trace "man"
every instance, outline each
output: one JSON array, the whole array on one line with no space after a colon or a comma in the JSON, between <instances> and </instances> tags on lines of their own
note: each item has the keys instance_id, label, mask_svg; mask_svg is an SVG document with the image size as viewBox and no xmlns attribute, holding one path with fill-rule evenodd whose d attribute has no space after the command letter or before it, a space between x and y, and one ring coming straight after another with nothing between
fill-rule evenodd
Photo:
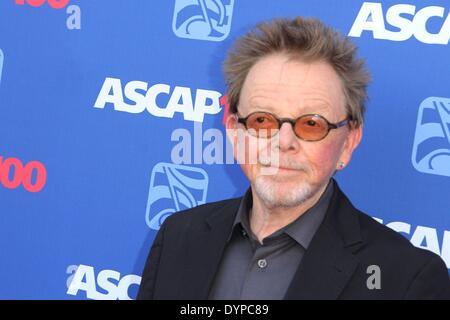
<instances>
[{"instance_id":1,"label":"man","mask_svg":"<svg viewBox=\"0 0 450 320\"><path fill-rule=\"evenodd\" d=\"M239 40L225 62L230 114L226 123L230 139L237 150L241 147L236 135L237 129L246 131L247 153L255 151L259 154L256 163L244 161L240 164L251 185L244 197L203 205L171 216L164 222L154 242L144 270L138 299L433 299L450 298L448 271L439 256L413 246L403 237L354 208L332 177L336 171L346 168L362 137L366 92L369 77L363 62L356 57L356 49L350 42L317 20L297 18L293 20L281 19L261 24ZM273 150L277 151L277 161L267 155Z\"/></svg>"}]
</instances>

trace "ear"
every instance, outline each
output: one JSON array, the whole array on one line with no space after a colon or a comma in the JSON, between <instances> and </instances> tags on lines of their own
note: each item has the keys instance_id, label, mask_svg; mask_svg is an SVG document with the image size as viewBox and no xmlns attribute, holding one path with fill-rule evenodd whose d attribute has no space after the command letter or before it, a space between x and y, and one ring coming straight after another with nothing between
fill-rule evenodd
<instances>
[{"instance_id":1,"label":"ear","mask_svg":"<svg viewBox=\"0 0 450 320\"><path fill-rule=\"evenodd\" d=\"M363 124L357 127L352 126L349 130L349 132L344 143L342 151L338 161L336 169L341 170L349 164L351 160L353 151L357 148L361 141L363 133ZM338 163L343 163L344 165L342 168Z\"/></svg>"},{"instance_id":2,"label":"ear","mask_svg":"<svg viewBox=\"0 0 450 320\"><path fill-rule=\"evenodd\" d=\"M233 145L237 144L236 143L236 130L238 126L238 123L236 114L228 114L227 119L226 117L225 123L226 133L228 138Z\"/></svg>"},{"instance_id":3,"label":"ear","mask_svg":"<svg viewBox=\"0 0 450 320\"><path fill-rule=\"evenodd\" d=\"M243 126L239 124L237 114L229 114L225 122L226 131L227 137L231 144L233 148L233 155L236 160L240 163L244 163L245 153L247 149L248 143L246 135L243 129Z\"/></svg>"}]
</instances>

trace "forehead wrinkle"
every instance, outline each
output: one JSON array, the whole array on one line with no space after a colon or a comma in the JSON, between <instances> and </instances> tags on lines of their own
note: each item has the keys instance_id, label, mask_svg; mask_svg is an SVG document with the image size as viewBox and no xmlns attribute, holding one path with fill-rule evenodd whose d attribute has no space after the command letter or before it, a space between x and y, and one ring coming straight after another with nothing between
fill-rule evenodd
<instances>
[{"instance_id":1,"label":"forehead wrinkle","mask_svg":"<svg viewBox=\"0 0 450 320\"><path fill-rule=\"evenodd\" d=\"M309 113L318 113L323 110L331 116L341 114L341 101L336 100L336 93L338 89L335 84L332 88L334 78L321 78L313 77L313 63L296 62L283 60L278 62L278 67L276 61L258 61L257 68L252 70L245 81L243 91L245 98L242 102L252 109L264 108L267 110L273 110L275 114L281 112L285 114L296 115L303 111ZM300 72L295 72L296 68L293 64L297 64L304 67L297 70ZM319 66L322 71L324 66Z\"/></svg>"},{"instance_id":2,"label":"forehead wrinkle","mask_svg":"<svg viewBox=\"0 0 450 320\"><path fill-rule=\"evenodd\" d=\"M299 106L299 107L303 105L307 106L320 105L331 105L331 100L329 96L321 89L317 89L309 88L308 92L302 93L293 93L292 96L284 97L278 95L279 90L276 88L268 88L262 87L253 90L248 99L250 105L257 104L262 104L258 101L263 100L269 100L269 103L273 103L276 99L277 102L283 99L289 104L293 104ZM296 86L291 89L293 91L298 91L298 86ZM314 103L314 101L318 101L318 103ZM263 103L267 105L267 102Z\"/></svg>"},{"instance_id":3,"label":"forehead wrinkle","mask_svg":"<svg viewBox=\"0 0 450 320\"><path fill-rule=\"evenodd\" d=\"M290 117L295 118L307 114L319 114L326 117L331 119L330 116L332 116L332 111L329 103L321 99L317 99L307 100L302 103L301 102L289 105L289 108L277 108L280 106L274 105L272 101L265 101L264 97L258 96L254 96L249 102L247 113L258 111L264 111L272 113L281 117ZM317 101L313 103L312 101Z\"/></svg>"}]
</instances>

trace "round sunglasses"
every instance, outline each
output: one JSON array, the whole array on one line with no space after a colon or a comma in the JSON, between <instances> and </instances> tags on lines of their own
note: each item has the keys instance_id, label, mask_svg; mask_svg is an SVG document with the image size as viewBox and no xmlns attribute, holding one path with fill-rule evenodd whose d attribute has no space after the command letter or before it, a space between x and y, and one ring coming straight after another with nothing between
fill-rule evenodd
<instances>
[{"instance_id":1,"label":"round sunglasses","mask_svg":"<svg viewBox=\"0 0 450 320\"><path fill-rule=\"evenodd\" d=\"M305 114L295 119L289 118L279 118L273 114L266 112L254 112L245 117L237 117L238 122L243 124L250 134L260 138L269 138L274 136L285 122L290 123L296 136L301 139L307 141L319 141L325 138L332 129L337 129L349 123L349 119L347 118L337 123L331 123L323 116L316 114Z\"/></svg>"}]
</instances>

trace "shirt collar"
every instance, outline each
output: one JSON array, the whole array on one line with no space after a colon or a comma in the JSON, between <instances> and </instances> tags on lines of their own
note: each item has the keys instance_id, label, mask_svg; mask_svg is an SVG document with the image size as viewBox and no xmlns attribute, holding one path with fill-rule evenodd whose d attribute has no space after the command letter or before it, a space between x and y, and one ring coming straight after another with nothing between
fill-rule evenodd
<instances>
[{"instance_id":1,"label":"shirt collar","mask_svg":"<svg viewBox=\"0 0 450 320\"><path fill-rule=\"evenodd\" d=\"M306 249L308 248L313 237L324 218L334 191L334 180L330 179L329 183L319 199L315 204L295 220L288 225L277 231L273 234L280 234L285 233ZM248 215L253 203L251 188L248 189L242 199L233 224L232 232L227 240L230 240L233 233L236 229L236 225L240 225L247 234L252 235L251 229L250 228Z\"/></svg>"}]
</instances>

